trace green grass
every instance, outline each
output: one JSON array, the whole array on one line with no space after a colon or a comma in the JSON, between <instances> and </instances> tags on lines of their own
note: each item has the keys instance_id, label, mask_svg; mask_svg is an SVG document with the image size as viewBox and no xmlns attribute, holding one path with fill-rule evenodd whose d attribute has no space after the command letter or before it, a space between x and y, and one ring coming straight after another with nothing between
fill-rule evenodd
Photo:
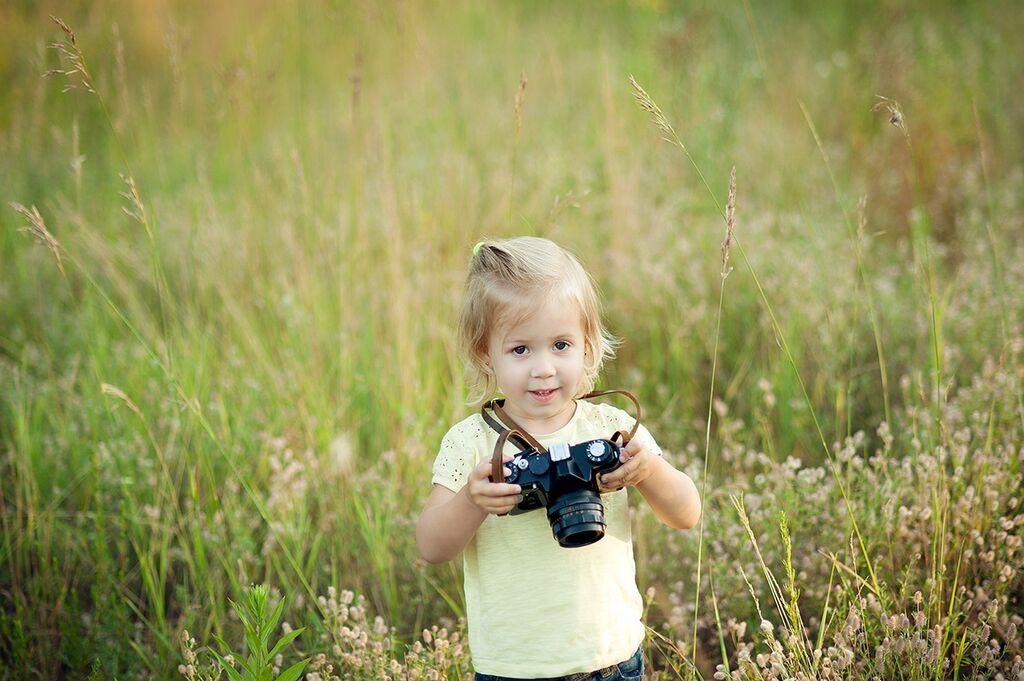
<instances>
[{"instance_id":1,"label":"green grass","mask_svg":"<svg viewBox=\"0 0 1024 681\"><path fill-rule=\"evenodd\" d=\"M791 672L847 664L843 678L1012 677L1022 644L1019 452L1024 441L1022 207L1020 64L1014 49L1024 15L1013 3L822 8L777 4L544 3L365 6L323 3L258 7L231 2L202 7L68 2L50 9L74 29L94 92L61 89L82 79L40 74L73 65L45 45L69 39L42 9L27 5L0 9L0 199L37 209L63 260L22 231L28 217L6 207L0 214L0 644L5 678L180 678L190 631L205 665L216 635L247 655L243 628L231 608L250 584L268 584L290 627L305 627L281 669L310 656L310 669L345 678L468 673L459 565L426 566L416 560L413 530L440 435L469 412L453 331L471 244L487 236L541 233L575 250L602 286L610 329L627 340L602 383L636 392L658 443L707 491L702 532L671 533L641 507L635 523L639 586L655 588L647 607L650 664L666 676L712 676L726 654L728 671L761 679L775 638L779 665ZM735 270L721 288L722 208L731 166L737 174ZM658 103L691 158L666 144L632 97L630 73ZM899 102L907 135L874 107L878 94Z\"/></svg>"}]
</instances>

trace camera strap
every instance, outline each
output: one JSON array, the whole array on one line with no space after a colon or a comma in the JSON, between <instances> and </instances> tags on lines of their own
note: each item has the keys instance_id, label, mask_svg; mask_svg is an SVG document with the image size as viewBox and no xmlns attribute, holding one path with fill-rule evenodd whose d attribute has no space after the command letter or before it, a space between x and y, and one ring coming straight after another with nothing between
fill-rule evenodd
<instances>
[{"instance_id":1,"label":"camera strap","mask_svg":"<svg viewBox=\"0 0 1024 681\"><path fill-rule=\"evenodd\" d=\"M507 440L513 440L523 449L533 448L539 455L548 452L536 439L509 417L503 408L505 400L501 398L488 401L481 406L481 416L499 435L492 457L492 482L504 482L502 455ZM610 389L589 392L579 399L587 399L617 393L624 395L632 401L636 409L636 414L633 426L629 431L617 430L609 438L613 443L619 440L619 447L625 447L635 434L639 426L642 412L639 402L633 394L624 390ZM489 409L497 415L500 421L488 413Z\"/></svg>"}]
</instances>

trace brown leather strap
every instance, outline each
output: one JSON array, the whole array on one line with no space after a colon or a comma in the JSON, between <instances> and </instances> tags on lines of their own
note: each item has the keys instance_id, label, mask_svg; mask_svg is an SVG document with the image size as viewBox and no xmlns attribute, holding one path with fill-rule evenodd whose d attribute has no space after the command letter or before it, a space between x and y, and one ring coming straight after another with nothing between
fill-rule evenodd
<instances>
[{"instance_id":1,"label":"brown leather strap","mask_svg":"<svg viewBox=\"0 0 1024 681\"><path fill-rule=\"evenodd\" d=\"M532 448L541 454L547 451L539 442L513 420L503 409L504 399L493 399L481 405L481 414L487 424L500 434L492 455L492 482L504 482L502 455L505 443L510 439L517 440L522 448ZM634 436L639 427L642 411L639 401L633 394L625 390L609 389L610 390L593 391L584 395L579 399L587 399L616 393L623 394L631 400L636 408L635 421L630 431L619 430L613 433L609 439L613 442L621 440L620 446L625 447ZM488 408L492 410L501 418L500 422L487 413Z\"/></svg>"},{"instance_id":2,"label":"brown leather strap","mask_svg":"<svg viewBox=\"0 0 1024 681\"><path fill-rule=\"evenodd\" d=\"M501 431L491 460L492 472L491 476L492 482L500 483L504 482L504 476L502 456L504 446L507 440L511 437L517 435L521 437L524 434L515 429Z\"/></svg>"},{"instance_id":3,"label":"brown leather strap","mask_svg":"<svg viewBox=\"0 0 1024 681\"><path fill-rule=\"evenodd\" d=\"M492 399L481 406L481 414L484 420L496 431L500 434L510 429L517 433L515 437L525 449L531 447L536 449L538 453L545 453L547 450L523 428L516 423L503 409L505 399ZM486 411L492 409L502 421L497 421Z\"/></svg>"},{"instance_id":4,"label":"brown leather strap","mask_svg":"<svg viewBox=\"0 0 1024 681\"><path fill-rule=\"evenodd\" d=\"M622 446L625 446L634 436L639 427L640 421L642 417L642 409L640 404L636 397L631 393L627 391L618 389L608 389L610 390L593 391L581 397L581 399L587 399L600 396L617 393L622 394L629 398L633 403L636 409L634 424L628 433L622 430L616 431L610 439L614 442L617 436L622 439Z\"/></svg>"},{"instance_id":5,"label":"brown leather strap","mask_svg":"<svg viewBox=\"0 0 1024 681\"><path fill-rule=\"evenodd\" d=\"M539 453L546 453L547 449L538 441L512 419L503 408L504 400L498 400L492 406L494 411L502 421L508 424L513 429L520 433L524 440Z\"/></svg>"}]
</instances>

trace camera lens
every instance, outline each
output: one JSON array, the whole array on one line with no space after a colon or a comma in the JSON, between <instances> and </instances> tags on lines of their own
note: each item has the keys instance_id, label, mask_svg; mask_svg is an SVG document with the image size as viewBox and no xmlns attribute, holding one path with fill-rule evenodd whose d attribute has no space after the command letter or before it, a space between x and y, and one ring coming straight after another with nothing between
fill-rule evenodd
<instances>
[{"instance_id":1,"label":"camera lens","mask_svg":"<svg viewBox=\"0 0 1024 681\"><path fill-rule=\"evenodd\" d=\"M599 540L604 536L606 526L602 502L595 492L585 489L565 493L549 505L547 513L554 535L560 546L567 548L586 546Z\"/></svg>"}]
</instances>

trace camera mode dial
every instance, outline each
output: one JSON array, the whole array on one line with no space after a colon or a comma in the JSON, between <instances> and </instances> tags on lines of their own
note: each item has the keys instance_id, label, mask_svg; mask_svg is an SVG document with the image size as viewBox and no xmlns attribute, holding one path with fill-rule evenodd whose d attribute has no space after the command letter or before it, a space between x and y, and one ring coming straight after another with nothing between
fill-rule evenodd
<instances>
[{"instance_id":1,"label":"camera mode dial","mask_svg":"<svg viewBox=\"0 0 1024 681\"><path fill-rule=\"evenodd\" d=\"M510 462L507 468L510 472L505 478L505 482L514 483L519 477L521 471L525 469L528 463L524 457L517 457Z\"/></svg>"},{"instance_id":2,"label":"camera mode dial","mask_svg":"<svg viewBox=\"0 0 1024 681\"><path fill-rule=\"evenodd\" d=\"M606 442L598 440L590 442L587 446L587 457L592 461L599 462L606 458L609 453L609 448Z\"/></svg>"}]
</instances>

